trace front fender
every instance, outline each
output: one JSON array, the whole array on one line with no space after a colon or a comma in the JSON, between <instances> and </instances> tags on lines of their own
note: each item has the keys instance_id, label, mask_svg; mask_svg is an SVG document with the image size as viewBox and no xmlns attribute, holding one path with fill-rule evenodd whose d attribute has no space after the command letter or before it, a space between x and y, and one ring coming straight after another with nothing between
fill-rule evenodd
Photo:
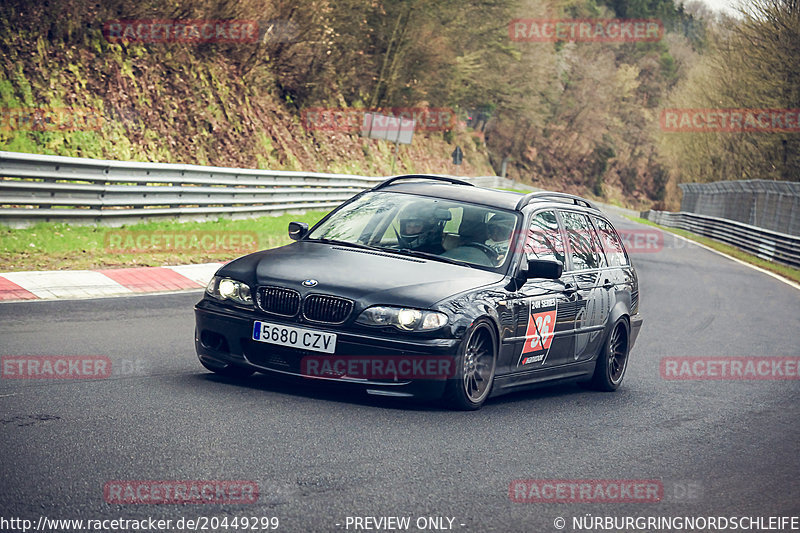
<instances>
[{"instance_id":1,"label":"front fender","mask_svg":"<svg viewBox=\"0 0 800 533\"><path fill-rule=\"evenodd\" d=\"M502 332L501 323L501 318L498 313L498 302L504 298L504 294L494 289L465 294L439 303L436 308L448 313L452 317L451 332L454 337L461 338L478 318L485 317L491 321L495 328L496 333Z\"/></svg>"}]
</instances>

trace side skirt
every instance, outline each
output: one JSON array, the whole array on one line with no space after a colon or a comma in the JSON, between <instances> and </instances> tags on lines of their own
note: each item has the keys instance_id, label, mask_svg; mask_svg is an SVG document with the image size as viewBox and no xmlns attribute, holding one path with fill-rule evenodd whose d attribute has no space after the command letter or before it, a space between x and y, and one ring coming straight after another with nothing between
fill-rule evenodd
<instances>
[{"instance_id":1,"label":"side skirt","mask_svg":"<svg viewBox=\"0 0 800 533\"><path fill-rule=\"evenodd\" d=\"M565 382L591 378L595 368L596 359L567 364L547 369L532 370L496 376L493 387L492 396L496 396L522 389L542 385L552 385L561 381Z\"/></svg>"}]
</instances>

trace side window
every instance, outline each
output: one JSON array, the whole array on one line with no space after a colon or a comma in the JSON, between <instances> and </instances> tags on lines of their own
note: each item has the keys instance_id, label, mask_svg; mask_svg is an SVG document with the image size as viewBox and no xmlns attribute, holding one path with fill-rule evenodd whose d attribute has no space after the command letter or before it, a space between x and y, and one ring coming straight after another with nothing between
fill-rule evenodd
<instances>
[{"instance_id":1,"label":"side window","mask_svg":"<svg viewBox=\"0 0 800 533\"><path fill-rule=\"evenodd\" d=\"M572 264L574 270L584 270L598 268L605 266L605 258L601 252L601 246L599 240L587 215L566 211L561 212L563 218L566 232L570 243Z\"/></svg>"},{"instance_id":2,"label":"side window","mask_svg":"<svg viewBox=\"0 0 800 533\"><path fill-rule=\"evenodd\" d=\"M614 228L605 220L593 217L598 229L603 249L608 260L609 266L628 266L630 263L623 246Z\"/></svg>"},{"instance_id":3,"label":"side window","mask_svg":"<svg viewBox=\"0 0 800 533\"><path fill-rule=\"evenodd\" d=\"M554 211L545 211L536 214L532 219L525 244L524 251L529 258L536 259L543 259L556 260L562 262L565 266L565 255L563 237Z\"/></svg>"}]
</instances>

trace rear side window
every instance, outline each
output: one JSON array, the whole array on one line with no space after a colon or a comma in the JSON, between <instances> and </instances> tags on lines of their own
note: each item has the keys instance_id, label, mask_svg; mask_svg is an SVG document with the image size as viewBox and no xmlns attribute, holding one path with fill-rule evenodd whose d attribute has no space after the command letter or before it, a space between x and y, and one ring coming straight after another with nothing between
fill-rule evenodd
<instances>
[{"instance_id":1,"label":"rear side window","mask_svg":"<svg viewBox=\"0 0 800 533\"><path fill-rule=\"evenodd\" d=\"M598 229L601 241L609 266L628 266L630 263L622 244L616 232L609 222L596 217L592 217Z\"/></svg>"},{"instance_id":2,"label":"rear side window","mask_svg":"<svg viewBox=\"0 0 800 533\"><path fill-rule=\"evenodd\" d=\"M570 253L574 270L584 270L605 267L605 258L601 252L602 248L597 235L587 215L566 211L561 212L570 246Z\"/></svg>"},{"instance_id":3,"label":"rear side window","mask_svg":"<svg viewBox=\"0 0 800 533\"><path fill-rule=\"evenodd\" d=\"M545 211L537 213L533 216L526 240L524 251L529 259L539 259L556 260L565 265L565 256L563 236L561 231L554 211Z\"/></svg>"}]
</instances>

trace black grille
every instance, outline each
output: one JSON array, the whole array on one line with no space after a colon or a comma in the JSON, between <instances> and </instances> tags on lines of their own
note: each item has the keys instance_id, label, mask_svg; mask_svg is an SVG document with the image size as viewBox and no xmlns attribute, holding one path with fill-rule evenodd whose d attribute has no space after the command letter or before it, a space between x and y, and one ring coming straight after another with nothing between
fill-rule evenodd
<instances>
[{"instance_id":1,"label":"black grille","mask_svg":"<svg viewBox=\"0 0 800 533\"><path fill-rule=\"evenodd\" d=\"M289 317L297 315L300 305L300 296L299 292L289 289L277 287L260 287L257 293L257 303L260 309L266 312Z\"/></svg>"},{"instance_id":2,"label":"black grille","mask_svg":"<svg viewBox=\"0 0 800 533\"><path fill-rule=\"evenodd\" d=\"M305 318L311 321L336 324L344 322L353 310L353 301L333 296L312 294L307 296L303 304L303 314Z\"/></svg>"}]
</instances>

